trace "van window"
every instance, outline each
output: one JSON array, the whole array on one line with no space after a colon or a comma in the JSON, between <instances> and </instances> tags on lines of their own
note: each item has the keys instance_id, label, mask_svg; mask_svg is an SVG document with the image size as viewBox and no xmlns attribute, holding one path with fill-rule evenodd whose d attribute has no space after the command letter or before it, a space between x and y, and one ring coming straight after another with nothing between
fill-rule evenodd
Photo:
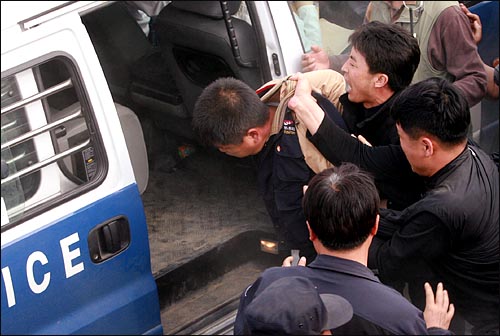
<instances>
[{"instance_id":1,"label":"van window","mask_svg":"<svg viewBox=\"0 0 500 336\"><path fill-rule=\"evenodd\" d=\"M70 59L62 55L5 77L1 78L1 175L2 231L28 218L38 212L54 206L84 191L96 183L105 171L106 164L89 105L80 84L77 71Z\"/></svg>"},{"instance_id":2,"label":"van window","mask_svg":"<svg viewBox=\"0 0 500 336\"><path fill-rule=\"evenodd\" d=\"M288 4L293 16L298 33L301 41L304 52L310 52L313 45L322 47L322 33L320 23L318 6L317 2L310 1L296 2L290 1Z\"/></svg>"}]
</instances>

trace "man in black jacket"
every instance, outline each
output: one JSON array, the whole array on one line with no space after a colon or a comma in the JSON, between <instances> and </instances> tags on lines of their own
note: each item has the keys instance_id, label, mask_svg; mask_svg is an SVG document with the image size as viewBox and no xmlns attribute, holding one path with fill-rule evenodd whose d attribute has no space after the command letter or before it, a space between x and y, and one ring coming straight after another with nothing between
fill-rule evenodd
<instances>
[{"instance_id":1,"label":"man in black jacket","mask_svg":"<svg viewBox=\"0 0 500 336\"><path fill-rule=\"evenodd\" d=\"M353 46L349 57L342 67L342 72L347 85L346 93L339 98L342 105L342 116L350 132L356 135L361 135L373 146L399 144L399 140L394 121L389 114L386 107L395 94L410 85L414 74L419 64L420 52L417 40L411 36L409 32L397 25L374 21L361 26L349 36L349 41Z\"/></svg>"},{"instance_id":2,"label":"man in black jacket","mask_svg":"<svg viewBox=\"0 0 500 336\"><path fill-rule=\"evenodd\" d=\"M346 92L340 98L342 117L350 133L356 136L361 136L373 146L399 144L399 139L393 118L390 115L387 107L398 92L407 87L411 82L420 60L420 50L417 40L405 29L395 24L388 24L375 21L358 27L349 37L349 41L352 45L352 49L341 69L346 83ZM392 180L384 179L377 176L375 181L382 199L386 200L386 207L393 209L400 210L413 203L418 199L419 192L416 196L410 193L394 198L388 197L397 186L392 184Z\"/></svg>"},{"instance_id":3,"label":"man in black jacket","mask_svg":"<svg viewBox=\"0 0 500 336\"><path fill-rule=\"evenodd\" d=\"M419 179L428 188L422 199L401 212L381 209L381 218L379 232L371 245L368 267L378 270L382 282L404 280L414 284L430 278L444 283L449 290L450 298L456 305L458 313L473 326L472 332L476 334L499 333L499 175L497 167L487 154L477 147L468 145L467 132L470 122L470 113L467 103L461 93L445 80L437 78L431 78L412 85L395 98L391 106L391 111L396 123L402 146L388 146L370 147L362 144L340 129L319 109L311 95L309 86L302 74L297 74L298 82L294 97L289 101L289 107L294 110L308 128L311 140L329 161L335 164L345 161L354 163L376 175L389 176L399 182L403 193L409 180ZM423 302L411 296L417 306Z\"/></svg>"}]
</instances>

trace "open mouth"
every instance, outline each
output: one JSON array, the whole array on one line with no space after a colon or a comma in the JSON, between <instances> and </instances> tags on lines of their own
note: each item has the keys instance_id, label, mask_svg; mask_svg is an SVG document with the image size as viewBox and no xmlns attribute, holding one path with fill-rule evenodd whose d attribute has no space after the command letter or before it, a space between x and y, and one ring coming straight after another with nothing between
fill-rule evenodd
<instances>
[{"instance_id":1,"label":"open mouth","mask_svg":"<svg viewBox=\"0 0 500 336\"><path fill-rule=\"evenodd\" d=\"M351 88L348 82L347 81L345 82L346 86L346 92L350 92Z\"/></svg>"}]
</instances>

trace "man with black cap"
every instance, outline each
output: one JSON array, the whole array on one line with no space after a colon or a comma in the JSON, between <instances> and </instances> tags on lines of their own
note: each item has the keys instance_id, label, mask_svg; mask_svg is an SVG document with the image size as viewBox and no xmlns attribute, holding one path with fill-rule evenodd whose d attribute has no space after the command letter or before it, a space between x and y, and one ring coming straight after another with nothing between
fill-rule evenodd
<instances>
[{"instance_id":1,"label":"man with black cap","mask_svg":"<svg viewBox=\"0 0 500 336\"><path fill-rule=\"evenodd\" d=\"M269 311L271 303L261 295L279 279L298 276L307 278L317 287L319 294L334 294L343 297L352 305L353 317L346 323L333 328L332 333L346 335L379 334L414 335L433 334L449 334L448 328L454 313L454 307L449 302L448 294L442 284L438 284L435 297L429 284L425 284L427 306L423 313L398 292L382 283L367 266L369 247L378 229L380 199L372 177L353 164L348 163L324 170L312 178L304 195L303 206L310 238L319 256L307 266L283 267L273 267L265 270L255 283L242 293L234 328L234 334L248 334L253 323L248 324L248 309L254 305L263 310ZM284 291L274 300L295 301L295 305L308 305L312 299L296 296L295 290ZM282 307L280 313L288 308L277 301L275 309ZM264 304L258 304L258 300L264 300Z\"/></svg>"},{"instance_id":2,"label":"man with black cap","mask_svg":"<svg viewBox=\"0 0 500 336\"><path fill-rule=\"evenodd\" d=\"M277 334L300 335L330 335L330 330L338 327L348 322L353 317L353 309L349 302L341 296L330 294L319 294L316 286L308 279L304 277L285 277L277 280L263 290L246 308L244 316L248 331L253 335Z\"/></svg>"}]
</instances>

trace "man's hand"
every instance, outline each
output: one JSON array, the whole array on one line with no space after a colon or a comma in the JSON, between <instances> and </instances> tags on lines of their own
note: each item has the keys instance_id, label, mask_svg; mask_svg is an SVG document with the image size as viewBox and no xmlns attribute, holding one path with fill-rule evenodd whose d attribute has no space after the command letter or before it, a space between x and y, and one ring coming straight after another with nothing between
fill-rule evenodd
<instances>
[{"instance_id":1,"label":"man's hand","mask_svg":"<svg viewBox=\"0 0 500 336\"><path fill-rule=\"evenodd\" d=\"M299 72L294 74L289 77L289 80L297 81L297 83L295 88L294 97L306 97L309 99L314 99L311 94L312 90L309 80L305 77L303 73Z\"/></svg>"},{"instance_id":2,"label":"man's hand","mask_svg":"<svg viewBox=\"0 0 500 336\"><path fill-rule=\"evenodd\" d=\"M296 80L297 82L294 95L288 102L288 107L295 112L296 116L305 124L311 134L314 135L319 127L324 117L324 111L317 104L316 99L311 94L312 89L308 79L300 72L290 77L290 80Z\"/></svg>"},{"instance_id":3,"label":"man's hand","mask_svg":"<svg viewBox=\"0 0 500 336\"><path fill-rule=\"evenodd\" d=\"M293 256L288 256L283 260L282 267L291 267L292 265L293 260ZM306 257L303 256L299 258L298 266L306 266Z\"/></svg>"},{"instance_id":4,"label":"man's hand","mask_svg":"<svg viewBox=\"0 0 500 336\"><path fill-rule=\"evenodd\" d=\"M312 96L311 91L312 93L312 88L309 82L302 73L299 72L289 77L289 80L297 81L295 89L294 96L290 99L288 103L288 107L293 110L300 115L303 113L300 113L306 109L306 102L312 100L316 103L316 99Z\"/></svg>"},{"instance_id":5,"label":"man's hand","mask_svg":"<svg viewBox=\"0 0 500 336\"><path fill-rule=\"evenodd\" d=\"M435 327L444 329L448 329L454 314L454 305L449 303L449 299L447 291L443 289L443 283L438 283L435 297L432 289L429 283L425 283L424 286L426 297L426 305L423 314L426 322L427 328Z\"/></svg>"},{"instance_id":6,"label":"man's hand","mask_svg":"<svg viewBox=\"0 0 500 336\"><path fill-rule=\"evenodd\" d=\"M352 137L357 138L360 142L371 147L372 147L371 143L366 140L367 139L362 136L363 135L359 135L356 137L356 135L352 134L351 135Z\"/></svg>"},{"instance_id":7,"label":"man's hand","mask_svg":"<svg viewBox=\"0 0 500 336\"><path fill-rule=\"evenodd\" d=\"M313 45L310 52L302 55L301 66L302 64L302 72L306 72L323 69L330 69L330 61L327 53L320 47L316 45Z\"/></svg>"},{"instance_id":8,"label":"man's hand","mask_svg":"<svg viewBox=\"0 0 500 336\"><path fill-rule=\"evenodd\" d=\"M468 17L470 22L473 35L473 38L476 44L477 44L481 41L482 37L482 28L481 21L479 15L473 13L469 11L469 9L462 3L460 3L460 8L464 14Z\"/></svg>"}]
</instances>

